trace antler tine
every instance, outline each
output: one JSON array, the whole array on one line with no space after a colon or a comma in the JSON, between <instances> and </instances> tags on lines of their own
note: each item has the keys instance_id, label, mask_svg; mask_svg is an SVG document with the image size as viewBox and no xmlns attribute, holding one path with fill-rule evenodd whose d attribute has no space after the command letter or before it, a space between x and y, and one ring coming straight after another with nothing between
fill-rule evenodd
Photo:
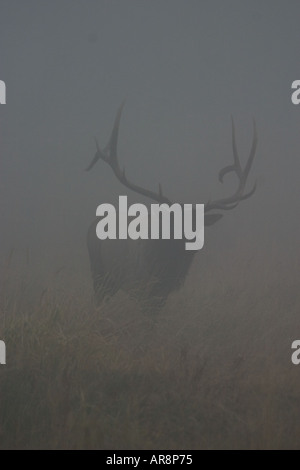
<instances>
[{"instance_id":1,"label":"antler tine","mask_svg":"<svg viewBox=\"0 0 300 470\"><path fill-rule=\"evenodd\" d=\"M130 189L135 192L154 200L160 203L164 203L171 204L170 200L164 196L163 196L162 192L161 185L159 185L159 194L143 188L129 181L126 177L125 173L125 169L121 170L118 162L117 151L117 147L118 135L121 117L125 102L125 99L118 109L113 128L109 141L107 145L102 152L101 148L100 148L96 139L96 145L97 151L91 163L86 170L88 171L94 166L96 162L100 159L106 162L112 169L115 175L120 182L126 187Z\"/></svg>"},{"instance_id":2,"label":"antler tine","mask_svg":"<svg viewBox=\"0 0 300 470\"><path fill-rule=\"evenodd\" d=\"M86 169L84 170L86 171L90 171L91 169L96 163L99 159L105 159L105 155L104 154L101 150L99 146L98 142L96 138L93 139L95 139L96 147L97 150L95 155L93 159Z\"/></svg>"},{"instance_id":3,"label":"antler tine","mask_svg":"<svg viewBox=\"0 0 300 470\"><path fill-rule=\"evenodd\" d=\"M241 176L242 174L242 169L237 149L235 133L235 128L233 116L231 116L232 130L232 144L234 160L234 168L238 175Z\"/></svg>"},{"instance_id":4,"label":"antler tine","mask_svg":"<svg viewBox=\"0 0 300 470\"><path fill-rule=\"evenodd\" d=\"M223 179L225 175L231 172L235 172L239 180L239 184L235 193L230 197L211 202L206 205L205 210L206 212L217 209L222 210L232 210L239 202L248 198L256 191L256 182L250 192L243 194L247 181L248 176L255 156L257 145L257 135L255 122L253 119L253 138L250 153L245 166L244 170L242 169L238 153L236 144L234 120L231 117L232 125L232 144L234 163L222 169L219 173L219 181L223 182Z\"/></svg>"},{"instance_id":5,"label":"antler tine","mask_svg":"<svg viewBox=\"0 0 300 470\"><path fill-rule=\"evenodd\" d=\"M256 124L254 118L253 121L253 137L252 146L250 152L249 157L246 164L244 172L246 179L250 171L254 158L256 151L258 139L257 136Z\"/></svg>"},{"instance_id":6,"label":"antler tine","mask_svg":"<svg viewBox=\"0 0 300 470\"><path fill-rule=\"evenodd\" d=\"M257 186L257 182L255 182L255 183L251 191L250 191L244 195L240 197L240 200L245 200L249 198L255 193Z\"/></svg>"},{"instance_id":7,"label":"antler tine","mask_svg":"<svg viewBox=\"0 0 300 470\"><path fill-rule=\"evenodd\" d=\"M234 161L234 164L224 167L219 173L219 181L223 183L223 179L225 175L231 172L236 172L240 178L242 174L242 170L238 154L236 143L235 132L235 128L233 116L231 116L232 134L232 145Z\"/></svg>"},{"instance_id":8,"label":"antler tine","mask_svg":"<svg viewBox=\"0 0 300 470\"><path fill-rule=\"evenodd\" d=\"M108 149L109 160L111 165L116 165L118 161L117 152L117 145L119 129L122 112L125 104L125 99L121 104L118 110L115 120L113 128L109 142L107 147Z\"/></svg>"},{"instance_id":9,"label":"antler tine","mask_svg":"<svg viewBox=\"0 0 300 470\"><path fill-rule=\"evenodd\" d=\"M97 162L97 161L101 159L107 163L113 168L118 166L117 153L117 145L119 126L123 108L125 104L125 100L124 100L118 110L115 120L112 132L108 143L102 151L100 147L96 138L95 138L96 149L96 153L92 161L89 166L84 170L90 171Z\"/></svg>"}]
</instances>

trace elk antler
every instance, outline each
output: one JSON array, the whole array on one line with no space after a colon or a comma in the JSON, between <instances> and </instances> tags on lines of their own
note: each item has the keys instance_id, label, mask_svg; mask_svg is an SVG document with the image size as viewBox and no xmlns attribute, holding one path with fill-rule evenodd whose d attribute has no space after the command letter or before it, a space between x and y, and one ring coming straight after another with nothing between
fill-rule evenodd
<instances>
[{"instance_id":1,"label":"elk antler","mask_svg":"<svg viewBox=\"0 0 300 470\"><path fill-rule=\"evenodd\" d=\"M237 150L235 135L235 130L233 118L231 118L232 122L232 143L234 162L233 164L225 167L219 172L219 181L222 182L225 175L231 172L236 174L239 180L238 188L232 196L210 202L205 205L205 213L215 210L230 210L237 206L239 202L252 196L256 189L256 182L250 192L244 194L248 176L255 156L257 145L257 135L255 122L253 119L253 138L251 150L247 162L243 171ZM125 174L125 169L121 170L119 165L117 153L117 144L120 121L123 108L125 103L123 102L119 108L116 116L113 129L108 143L105 148L101 150L95 138L97 150L92 161L85 171L89 171L96 163L100 159L107 163L112 169L118 180L126 187L140 194L160 203L164 203L171 204L170 200L163 195L161 186L159 183L159 192L157 193L151 191L143 188L129 181ZM220 214L207 215L207 222L209 217L214 221L218 220L223 216Z\"/></svg>"},{"instance_id":2,"label":"elk antler","mask_svg":"<svg viewBox=\"0 0 300 470\"><path fill-rule=\"evenodd\" d=\"M163 195L162 190L160 183L159 184L159 192L157 193L151 191L143 188L133 183L128 180L125 174L125 167L122 171L119 165L117 153L117 146L118 134L121 116L122 112L125 102L123 102L120 107L117 113L110 139L103 151L100 148L98 144L97 139L95 139L97 151L91 163L86 169L87 172L94 166L99 159L100 159L107 163L112 169L115 175L120 182L126 187L140 194L156 201L160 203L164 203L171 204L170 200Z\"/></svg>"},{"instance_id":3,"label":"elk antler","mask_svg":"<svg viewBox=\"0 0 300 470\"><path fill-rule=\"evenodd\" d=\"M219 172L219 181L223 183L223 179L225 175L231 172L235 173L239 180L239 184L235 193L230 197L209 202L205 206L205 212L208 212L212 210L230 210L237 206L239 202L252 196L256 189L256 182L251 191L246 194L244 192L250 170L255 156L257 145L257 135L255 122L253 119L253 139L250 153L244 169L242 169L237 150L235 135L235 130L233 118L231 118L232 122L232 143L234 162L233 164L225 167Z\"/></svg>"}]
</instances>

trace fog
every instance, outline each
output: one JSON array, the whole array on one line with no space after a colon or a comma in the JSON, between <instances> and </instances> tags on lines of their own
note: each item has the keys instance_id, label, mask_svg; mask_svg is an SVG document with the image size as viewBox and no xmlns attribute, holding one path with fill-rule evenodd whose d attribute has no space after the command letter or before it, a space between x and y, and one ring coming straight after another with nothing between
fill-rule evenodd
<instances>
[{"instance_id":1,"label":"fog","mask_svg":"<svg viewBox=\"0 0 300 470\"><path fill-rule=\"evenodd\" d=\"M254 196L223 218L222 222L206 231L206 242L214 236L214 244L220 246L225 239L236 241L248 237L258 249L272 242L283 251L297 248L299 226L299 109L291 103L291 82L299 78L298 50L299 38L298 18L300 11L299 2L265 1L242 2L236 1L152 1L82 1L26 2L0 0L1 78L7 85L7 104L1 108L1 255L5 256L11 248L20 253L29 250L36 266L46 272L62 264L79 267L86 259L85 236L89 224L94 218L97 205L103 202L115 202L118 194L128 194L134 201L142 198L123 188L102 161L89 174L83 171L95 153L94 135L103 148L109 138L116 112L122 100L126 100L119 136L119 157L128 177L136 183L153 190L161 183L165 194L173 201L200 203L234 192L235 177L228 177L222 186L218 181L218 171L232 160L230 116L235 120L239 153L244 163L249 153L253 134L252 117L256 120L259 141L254 165L249 180L249 190L257 179L257 190Z\"/></svg>"},{"instance_id":2,"label":"fog","mask_svg":"<svg viewBox=\"0 0 300 470\"><path fill-rule=\"evenodd\" d=\"M291 344L299 335L299 241L300 107L291 102L293 80L300 80L300 2L293 0L254 0L250 2L235 0L54 0L50 2L0 0L0 79L6 83L6 104L0 104L0 325L0 339L7 343L7 365L0 365L0 389L1 448L216 448L298 448L299 374L291 362ZM102 159L87 173L96 151L95 136L103 150L109 140L117 111L125 99L118 140L119 161L130 181L152 191L160 191L172 202L204 204L234 194L238 178L227 174L222 185L218 179L220 169L232 164L231 115L235 124L237 146L242 164L246 164L253 138L253 118L257 126L258 146L245 192L258 185L254 195L224 213L224 217L211 227L205 227L204 248L197 253L182 289L174 292L155 319L150 320L138 303L119 292L107 303L95 305L86 241L88 229L100 203L118 203L118 195L127 195L130 202L153 202L123 186Z\"/></svg>"}]
</instances>

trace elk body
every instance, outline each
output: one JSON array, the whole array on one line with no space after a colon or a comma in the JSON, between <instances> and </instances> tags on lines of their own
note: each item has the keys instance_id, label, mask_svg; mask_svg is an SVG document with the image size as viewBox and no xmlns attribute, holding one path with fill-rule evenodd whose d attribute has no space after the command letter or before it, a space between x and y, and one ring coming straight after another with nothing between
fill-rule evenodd
<instances>
[{"instance_id":1,"label":"elk body","mask_svg":"<svg viewBox=\"0 0 300 470\"><path fill-rule=\"evenodd\" d=\"M175 239L171 236L169 240L163 239L133 240L129 239L121 240L99 240L96 234L97 219L90 226L87 236L87 244L96 299L99 303L104 297L113 295L121 289L138 296L140 299L148 301L153 312L162 306L170 293L178 289L185 279L196 251L186 251L185 246L185 239ZM245 193L245 188L257 147L257 139L255 123L251 150L244 169L241 166L236 146L234 124L232 119L232 133L233 163L219 171L219 180L223 183L223 177L230 172L237 174L238 186L235 192L229 197L209 202L205 206L204 222L206 227L212 225L222 218L224 211L233 209L243 200L248 198L255 192L256 184L250 192ZM98 160L102 160L110 166L114 174L123 186L158 203L172 205L171 201L164 195L160 185L157 193L141 187L129 181L125 175L125 171L120 169L117 153L117 145L119 126L123 107L123 103L118 111L108 145L102 151L96 141L97 151L91 163L86 170L90 171Z\"/></svg>"}]
</instances>

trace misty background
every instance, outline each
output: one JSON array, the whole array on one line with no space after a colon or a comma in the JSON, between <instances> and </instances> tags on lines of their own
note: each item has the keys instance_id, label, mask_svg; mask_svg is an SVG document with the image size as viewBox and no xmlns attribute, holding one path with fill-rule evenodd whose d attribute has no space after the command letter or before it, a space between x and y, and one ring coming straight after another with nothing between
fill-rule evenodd
<instances>
[{"instance_id":1,"label":"misty background","mask_svg":"<svg viewBox=\"0 0 300 470\"><path fill-rule=\"evenodd\" d=\"M83 172L95 154L94 135L103 148L107 143L119 104L126 99L119 135L119 157L121 166L125 166L128 179L151 190L157 190L160 181L165 195L173 201L200 203L234 193L236 183L234 176L227 176L222 186L218 181L218 170L232 162L230 115L234 116L239 154L244 163L249 154L253 134L252 117L257 123L258 149L248 184L250 190L257 179L257 190L254 196L226 214L218 224L205 230L205 251L209 250L213 262L230 248L244 245L255 253L279 252L281 257L292 261L299 242L300 108L291 103L291 83L300 78L299 44L300 40L299 18L300 6L299 1L188 1L170 0L86 1L62 0L53 2L0 0L0 79L5 81L7 89L7 104L0 107L0 162L1 264L12 249L17 265L29 257L30 265L42 284L57 268L64 267L72 272L89 273L88 257L85 242L88 226L95 217L96 207L103 202L117 203L118 194L127 194L132 202L144 202L141 197L124 189L104 163L100 161L90 173ZM200 263L203 255L200 251L195 262Z\"/></svg>"}]
</instances>

